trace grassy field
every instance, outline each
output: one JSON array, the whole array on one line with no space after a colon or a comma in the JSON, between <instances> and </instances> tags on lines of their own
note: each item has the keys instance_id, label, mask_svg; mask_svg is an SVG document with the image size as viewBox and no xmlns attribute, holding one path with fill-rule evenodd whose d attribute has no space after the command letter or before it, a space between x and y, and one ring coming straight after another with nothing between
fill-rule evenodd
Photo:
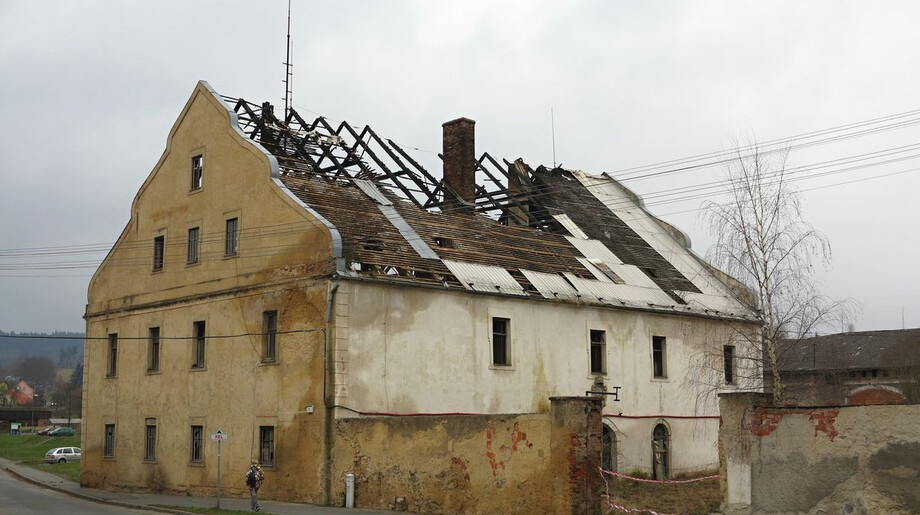
<instances>
[{"instance_id":1,"label":"grassy field","mask_svg":"<svg viewBox=\"0 0 920 515\"><path fill-rule=\"evenodd\" d=\"M80 478L80 463L76 462L61 464L44 464L44 456L47 451L56 447L80 447L80 436L66 437L52 437L40 435L24 435L18 436L0 435L0 457L25 464L54 474L69 480L79 482Z\"/></svg>"},{"instance_id":2,"label":"grassy field","mask_svg":"<svg viewBox=\"0 0 920 515\"><path fill-rule=\"evenodd\" d=\"M685 484L656 484L642 483L620 478L607 477L607 489L612 503L631 509L650 510L638 513L645 515L653 510L662 514L706 515L718 511L721 501L721 495L719 489L719 480L715 479ZM613 514L623 512L609 507L606 513ZM698 475L706 476L712 473Z\"/></svg>"}]
</instances>

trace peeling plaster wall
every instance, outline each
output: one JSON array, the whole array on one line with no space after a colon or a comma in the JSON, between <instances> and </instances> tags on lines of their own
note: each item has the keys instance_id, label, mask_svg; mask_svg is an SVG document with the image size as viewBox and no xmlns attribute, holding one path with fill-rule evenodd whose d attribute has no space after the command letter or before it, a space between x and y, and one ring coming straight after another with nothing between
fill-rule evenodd
<instances>
[{"instance_id":1,"label":"peeling plaster wall","mask_svg":"<svg viewBox=\"0 0 920 515\"><path fill-rule=\"evenodd\" d=\"M372 508L435 514L594 514L600 511L600 474L596 472L600 461L600 400L579 398L554 398L549 413L524 415L381 417L339 419L334 422L333 483L332 504L342 505L344 501L344 480L346 472L355 474L355 507Z\"/></svg>"},{"instance_id":2,"label":"peeling plaster wall","mask_svg":"<svg viewBox=\"0 0 920 515\"><path fill-rule=\"evenodd\" d=\"M652 463L651 436L656 423L662 422L671 430L671 472L685 472L717 467L718 418L676 418L719 415L713 387L703 372L713 372L721 379L721 350L733 331L720 321L607 308L357 281L342 281L335 300L334 362L335 404L363 412L427 413L460 412L484 414L507 413L539 413L549 410L548 397L582 395L592 388L596 377L590 373L590 330L605 330L607 374L600 376L608 387L621 386L619 403L607 398L603 413L648 416L653 418L607 418L616 431L619 470L637 467L650 472ZM491 317L510 318L511 367L491 366ZM664 336L667 340L667 379L652 378L652 335ZM715 356L715 369L703 371L693 365L703 355ZM356 416L341 409L336 417Z\"/></svg>"},{"instance_id":3,"label":"peeling plaster wall","mask_svg":"<svg viewBox=\"0 0 920 515\"><path fill-rule=\"evenodd\" d=\"M849 515L885 513L895 515L920 513L920 405L861 406L825 408L775 408L763 406L767 399L738 394L723 396L721 404L723 423L720 435L725 513L780 514L842 513Z\"/></svg>"}]
</instances>

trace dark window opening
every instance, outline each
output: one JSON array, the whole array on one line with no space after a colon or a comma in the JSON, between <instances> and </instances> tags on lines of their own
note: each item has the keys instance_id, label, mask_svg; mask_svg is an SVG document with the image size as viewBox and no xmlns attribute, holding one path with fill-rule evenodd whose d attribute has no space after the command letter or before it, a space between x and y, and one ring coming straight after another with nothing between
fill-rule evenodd
<instances>
[{"instance_id":1,"label":"dark window opening","mask_svg":"<svg viewBox=\"0 0 920 515\"><path fill-rule=\"evenodd\" d=\"M260 464L270 466L274 464L274 451L275 447L274 432L274 426L260 426L260 437L259 435L260 447L259 460Z\"/></svg>"},{"instance_id":2,"label":"dark window opening","mask_svg":"<svg viewBox=\"0 0 920 515\"><path fill-rule=\"evenodd\" d=\"M617 471L617 464L616 455L617 451L616 446L616 437L614 431L607 424L602 424L602 454L601 465L604 470L609 471Z\"/></svg>"},{"instance_id":3,"label":"dark window opening","mask_svg":"<svg viewBox=\"0 0 920 515\"><path fill-rule=\"evenodd\" d=\"M149 329L149 342L148 365L148 371L159 371L160 340L160 331L159 327L153 327Z\"/></svg>"},{"instance_id":4,"label":"dark window opening","mask_svg":"<svg viewBox=\"0 0 920 515\"><path fill-rule=\"evenodd\" d=\"M105 427L104 440L103 457L114 457L115 451L115 424L106 424Z\"/></svg>"},{"instance_id":5,"label":"dark window opening","mask_svg":"<svg viewBox=\"0 0 920 515\"><path fill-rule=\"evenodd\" d=\"M191 186L191 190L196 190L201 188L203 183L203 155L197 155L192 158Z\"/></svg>"},{"instance_id":6,"label":"dark window opening","mask_svg":"<svg viewBox=\"0 0 920 515\"><path fill-rule=\"evenodd\" d=\"M113 333L108 335L109 341L109 350L108 371L107 375L112 376L116 375L117 369L118 340L118 333Z\"/></svg>"},{"instance_id":7,"label":"dark window opening","mask_svg":"<svg viewBox=\"0 0 920 515\"><path fill-rule=\"evenodd\" d=\"M653 336L652 341L653 374L653 378L667 378L666 355L666 338L659 336Z\"/></svg>"},{"instance_id":8,"label":"dark window opening","mask_svg":"<svg viewBox=\"0 0 920 515\"><path fill-rule=\"evenodd\" d=\"M724 375L726 384L734 384L734 357L735 347L731 345L725 345L723 348L724 370Z\"/></svg>"},{"instance_id":9,"label":"dark window opening","mask_svg":"<svg viewBox=\"0 0 920 515\"><path fill-rule=\"evenodd\" d=\"M441 237L435 237L434 239L437 246L444 248L456 248L455 242L451 238Z\"/></svg>"},{"instance_id":10,"label":"dark window opening","mask_svg":"<svg viewBox=\"0 0 920 515\"><path fill-rule=\"evenodd\" d=\"M144 459L148 461L152 461L156 459L156 435L157 437L156 419L146 419L145 446L145 452Z\"/></svg>"},{"instance_id":11,"label":"dark window opening","mask_svg":"<svg viewBox=\"0 0 920 515\"><path fill-rule=\"evenodd\" d=\"M165 244L165 236L158 236L154 238L153 270L154 271L158 271L162 270L164 266Z\"/></svg>"},{"instance_id":12,"label":"dark window opening","mask_svg":"<svg viewBox=\"0 0 920 515\"><path fill-rule=\"evenodd\" d=\"M263 361L274 361L277 359L278 317L277 311L266 311L263 315Z\"/></svg>"},{"instance_id":13,"label":"dark window opening","mask_svg":"<svg viewBox=\"0 0 920 515\"><path fill-rule=\"evenodd\" d=\"M590 330L590 369L592 374L602 374L606 373L605 360L606 350L605 335L605 331L599 330Z\"/></svg>"},{"instance_id":14,"label":"dark window opening","mask_svg":"<svg viewBox=\"0 0 920 515\"><path fill-rule=\"evenodd\" d=\"M200 258L200 230L197 226L188 230L188 238L187 261L188 264L193 264L198 262Z\"/></svg>"},{"instance_id":15,"label":"dark window opening","mask_svg":"<svg viewBox=\"0 0 920 515\"><path fill-rule=\"evenodd\" d=\"M492 362L494 366L511 366L509 347L509 339L510 319L493 317L492 320Z\"/></svg>"},{"instance_id":16,"label":"dark window opening","mask_svg":"<svg viewBox=\"0 0 920 515\"><path fill-rule=\"evenodd\" d=\"M193 425L191 428L191 448L190 461L195 462L199 462L203 461L203 426L197 425Z\"/></svg>"},{"instance_id":17,"label":"dark window opening","mask_svg":"<svg viewBox=\"0 0 920 515\"><path fill-rule=\"evenodd\" d=\"M193 322L195 338L194 351L194 360L192 366L194 368L203 368L205 364L206 326L204 321Z\"/></svg>"},{"instance_id":18,"label":"dark window opening","mask_svg":"<svg viewBox=\"0 0 920 515\"><path fill-rule=\"evenodd\" d=\"M227 220L226 221L225 244L225 256L234 256L238 254L239 234L239 223L238 218L232 218Z\"/></svg>"}]
</instances>

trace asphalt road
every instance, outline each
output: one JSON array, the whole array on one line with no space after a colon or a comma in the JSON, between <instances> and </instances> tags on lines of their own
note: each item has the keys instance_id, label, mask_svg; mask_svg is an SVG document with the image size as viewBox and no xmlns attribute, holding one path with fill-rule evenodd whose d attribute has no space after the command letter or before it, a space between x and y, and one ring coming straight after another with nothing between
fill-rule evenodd
<instances>
[{"instance_id":1,"label":"asphalt road","mask_svg":"<svg viewBox=\"0 0 920 515\"><path fill-rule=\"evenodd\" d=\"M0 515L45 515L64 514L68 515L123 514L127 513L140 514L162 514L153 511L135 510L118 506L111 506L81 499L52 490L40 487L28 482L17 479L7 472L0 470Z\"/></svg>"}]
</instances>

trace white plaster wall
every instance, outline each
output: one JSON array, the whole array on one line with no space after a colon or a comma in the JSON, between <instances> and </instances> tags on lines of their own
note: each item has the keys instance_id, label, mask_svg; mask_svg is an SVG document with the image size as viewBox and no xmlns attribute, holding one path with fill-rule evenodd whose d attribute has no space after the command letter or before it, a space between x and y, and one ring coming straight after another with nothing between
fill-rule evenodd
<instances>
[{"instance_id":1,"label":"white plaster wall","mask_svg":"<svg viewBox=\"0 0 920 515\"><path fill-rule=\"evenodd\" d=\"M606 331L607 373L604 377L607 387L620 386L620 402L608 401L604 413L663 416L672 433L672 471L690 470L717 466L717 420L668 418L718 415L713 389L696 384L699 374L689 370L689 364L708 348L720 353L732 330L713 320L562 303L345 280L339 290L336 305L337 404L362 412L425 413L521 413L547 411L549 396L584 395L594 382L589 366L589 331L594 329ZM617 429L620 470L651 467L651 433L658 419L610 418ZM491 317L502 317L511 319L511 367L491 367ZM667 379L652 378L651 336L667 337ZM341 305L347 316L337 311Z\"/></svg>"}]
</instances>

